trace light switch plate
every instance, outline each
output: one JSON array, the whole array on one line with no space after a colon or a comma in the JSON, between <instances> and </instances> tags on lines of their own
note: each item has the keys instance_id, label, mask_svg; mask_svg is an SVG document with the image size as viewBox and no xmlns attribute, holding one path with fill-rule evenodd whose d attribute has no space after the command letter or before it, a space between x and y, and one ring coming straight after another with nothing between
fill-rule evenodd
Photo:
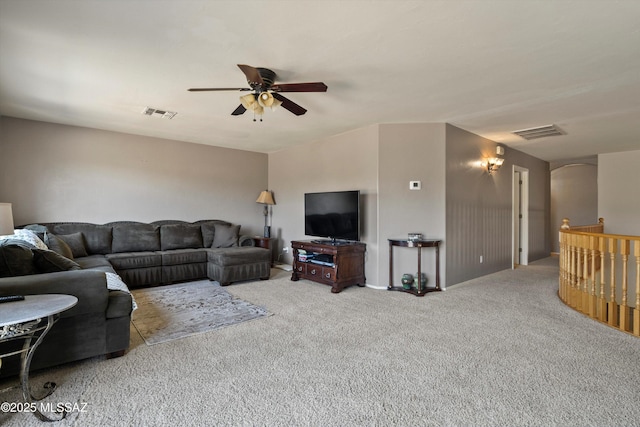
<instances>
[{"instance_id":1,"label":"light switch plate","mask_svg":"<svg viewBox=\"0 0 640 427\"><path fill-rule=\"evenodd\" d=\"M421 181L410 181L410 190L420 190L421 188Z\"/></svg>"}]
</instances>

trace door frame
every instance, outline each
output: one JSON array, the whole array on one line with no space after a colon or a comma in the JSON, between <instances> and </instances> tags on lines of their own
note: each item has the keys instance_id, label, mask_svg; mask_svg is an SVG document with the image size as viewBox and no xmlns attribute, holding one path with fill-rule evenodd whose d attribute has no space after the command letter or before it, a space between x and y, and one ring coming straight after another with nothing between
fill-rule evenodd
<instances>
[{"instance_id":1,"label":"door frame","mask_svg":"<svg viewBox=\"0 0 640 427\"><path fill-rule=\"evenodd\" d=\"M516 268L518 257L518 249L516 245L519 241L519 248L521 248L519 259L519 265L528 265L528 258L529 238L528 234L529 226L529 169L520 166L513 165L512 170L512 268ZM518 176L522 183L518 191ZM520 222L519 220L518 215L522 215Z\"/></svg>"}]
</instances>

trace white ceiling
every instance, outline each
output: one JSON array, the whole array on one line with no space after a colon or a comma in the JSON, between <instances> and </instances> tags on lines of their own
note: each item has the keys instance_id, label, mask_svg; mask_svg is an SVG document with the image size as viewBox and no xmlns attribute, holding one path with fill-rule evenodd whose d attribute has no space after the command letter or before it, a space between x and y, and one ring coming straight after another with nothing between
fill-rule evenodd
<instances>
[{"instance_id":1,"label":"white ceiling","mask_svg":"<svg viewBox=\"0 0 640 427\"><path fill-rule=\"evenodd\" d=\"M268 153L376 123L446 122L548 161L640 149L640 1L484 0L415 1L297 0L167 1L157 0L0 0L0 115L125 132ZM290 99L308 109L307 115L298 117L285 110L265 111L264 122L253 122L252 114L229 115L239 104L239 92L187 92L189 87L244 87L246 80L236 63L274 69L281 83L323 81L329 87L327 93L288 93ZM551 124L557 124L567 135L525 142L511 131ZM140 114L146 106L178 112L172 120Z\"/></svg>"}]
</instances>

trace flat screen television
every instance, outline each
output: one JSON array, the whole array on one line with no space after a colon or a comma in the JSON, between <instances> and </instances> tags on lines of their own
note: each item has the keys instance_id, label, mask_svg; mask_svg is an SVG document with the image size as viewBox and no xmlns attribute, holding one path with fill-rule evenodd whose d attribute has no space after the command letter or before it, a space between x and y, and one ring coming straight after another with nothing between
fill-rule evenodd
<instances>
[{"instance_id":1,"label":"flat screen television","mask_svg":"<svg viewBox=\"0 0 640 427\"><path fill-rule=\"evenodd\" d=\"M330 238L334 243L338 240L360 241L360 191L344 191L309 193L305 193L305 235L319 237Z\"/></svg>"}]
</instances>

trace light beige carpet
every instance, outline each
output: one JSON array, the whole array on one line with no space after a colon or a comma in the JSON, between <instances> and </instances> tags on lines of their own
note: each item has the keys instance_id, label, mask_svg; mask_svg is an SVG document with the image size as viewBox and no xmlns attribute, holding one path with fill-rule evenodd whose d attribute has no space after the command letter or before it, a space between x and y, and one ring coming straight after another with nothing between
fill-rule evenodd
<instances>
[{"instance_id":1,"label":"light beige carpet","mask_svg":"<svg viewBox=\"0 0 640 427\"><path fill-rule=\"evenodd\" d=\"M132 323L148 345L152 345L214 330L223 327L270 315L265 308L257 306L231 295L216 282L202 280L194 282L133 290L132 292L138 305L138 309L132 315Z\"/></svg>"},{"instance_id":2,"label":"light beige carpet","mask_svg":"<svg viewBox=\"0 0 640 427\"><path fill-rule=\"evenodd\" d=\"M353 286L333 295L328 286L304 280L292 282L289 273L273 269L271 280L239 282L224 289L239 298L267 308L274 316L148 347L133 327L130 351L125 356L113 359L96 358L39 372L32 376L35 383L54 381L59 385L50 401L87 403L86 411L70 413L68 419L54 424L58 427L153 426L307 426L311 427L394 426L640 426L640 339L593 321L563 304L558 297L558 263L556 258L475 279L420 298L408 294ZM0 425L29 427L45 425L29 413L0 413ZM16 389L1 396L2 401L19 402L21 394ZM17 377L4 384L18 384Z\"/></svg>"}]
</instances>

